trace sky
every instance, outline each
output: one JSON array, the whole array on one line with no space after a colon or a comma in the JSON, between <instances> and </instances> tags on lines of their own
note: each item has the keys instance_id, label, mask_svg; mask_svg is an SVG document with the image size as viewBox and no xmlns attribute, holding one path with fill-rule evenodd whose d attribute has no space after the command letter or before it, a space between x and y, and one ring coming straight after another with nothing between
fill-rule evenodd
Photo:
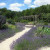
<instances>
[{"instance_id":1,"label":"sky","mask_svg":"<svg viewBox=\"0 0 50 50\"><path fill-rule=\"evenodd\" d=\"M50 4L50 0L0 0L0 8L6 8L13 11L20 11L31 8L35 8L40 6Z\"/></svg>"}]
</instances>

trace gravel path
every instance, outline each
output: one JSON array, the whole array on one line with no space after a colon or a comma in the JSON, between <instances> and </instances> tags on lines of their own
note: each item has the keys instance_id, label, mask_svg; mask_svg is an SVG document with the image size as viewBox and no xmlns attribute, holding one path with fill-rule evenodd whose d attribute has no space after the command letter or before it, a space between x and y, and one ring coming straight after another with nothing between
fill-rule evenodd
<instances>
[{"instance_id":1,"label":"gravel path","mask_svg":"<svg viewBox=\"0 0 50 50\"><path fill-rule=\"evenodd\" d=\"M46 46L44 47L42 47L37 50L50 50L50 47Z\"/></svg>"}]
</instances>

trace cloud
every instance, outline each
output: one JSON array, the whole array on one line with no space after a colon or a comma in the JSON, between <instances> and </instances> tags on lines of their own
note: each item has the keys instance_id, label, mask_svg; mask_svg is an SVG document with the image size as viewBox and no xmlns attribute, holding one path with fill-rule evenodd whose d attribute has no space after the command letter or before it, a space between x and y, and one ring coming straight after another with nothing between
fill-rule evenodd
<instances>
[{"instance_id":1,"label":"cloud","mask_svg":"<svg viewBox=\"0 0 50 50\"><path fill-rule=\"evenodd\" d=\"M0 3L0 7L3 6L7 5L5 4L7 3Z\"/></svg>"},{"instance_id":2,"label":"cloud","mask_svg":"<svg viewBox=\"0 0 50 50\"><path fill-rule=\"evenodd\" d=\"M35 8L36 7L44 5L50 4L50 1L48 0L35 0L32 5L29 5L29 7Z\"/></svg>"},{"instance_id":3,"label":"cloud","mask_svg":"<svg viewBox=\"0 0 50 50\"><path fill-rule=\"evenodd\" d=\"M35 5L31 5L28 7L34 8L38 6Z\"/></svg>"},{"instance_id":4,"label":"cloud","mask_svg":"<svg viewBox=\"0 0 50 50\"><path fill-rule=\"evenodd\" d=\"M13 11L21 11L20 7L24 6L24 4L14 3L9 5L10 6L9 9Z\"/></svg>"},{"instance_id":5,"label":"cloud","mask_svg":"<svg viewBox=\"0 0 50 50\"><path fill-rule=\"evenodd\" d=\"M21 9L17 7L10 7L9 9L13 11L21 11Z\"/></svg>"},{"instance_id":6,"label":"cloud","mask_svg":"<svg viewBox=\"0 0 50 50\"><path fill-rule=\"evenodd\" d=\"M11 6L9 7L19 7L24 6L24 4L14 3L9 5Z\"/></svg>"},{"instance_id":7,"label":"cloud","mask_svg":"<svg viewBox=\"0 0 50 50\"><path fill-rule=\"evenodd\" d=\"M33 1L31 0L24 0L25 5L26 4L29 4Z\"/></svg>"},{"instance_id":8,"label":"cloud","mask_svg":"<svg viewBox=\"0 0 50 50\"><path fill-rule=\"evenodd\" d=\"M34 3L34 5L40 6L50 4L50 0L36 0L32 3Z\"/></svg>"}]
</instances>

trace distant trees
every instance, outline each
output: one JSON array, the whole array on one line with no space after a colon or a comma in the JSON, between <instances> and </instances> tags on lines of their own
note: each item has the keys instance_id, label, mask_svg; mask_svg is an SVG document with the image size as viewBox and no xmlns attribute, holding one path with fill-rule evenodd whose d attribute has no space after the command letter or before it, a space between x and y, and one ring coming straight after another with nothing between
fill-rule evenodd
<instances>
[{"instance_id":1,"label":"distant trees","mask_svg":"<svg viewBox=\"0 0 50 50\"><path fill-rule=\"evenodd\" d=\"M33 10L35 9L31 8L29 9L23 10L22 12L23 16L26 16L33 15L34 10L33 12Z\"/></svg>"},{"instance_id":2,"label":"distant trees","mask_svg":"<svg viewBox=\"0 0 50 50\"><path fill-rule=\"evenodd\" d=\"M13 11L10 11L10 10L6 12L5 16L8 18L12 18L13 19L16 15L17 14Z\"/></svg>"},{"instance_id":3,"label":"distant trees","mask_svg":"<svg viewBox=\"0 0 50 50\"><path fill-rule=\"evenodd\" d=\"M5 8L0 9L0 14L7 16L11 16L9 17L16 16L26 16L33 15L41 13L50 13L50 5L42 5L42 6L32 9L34 8L32 8L21 11L18 12L14 11L8 10Z\"/></svg>"},{"instance_id":4,"label":"distant trees","mask_svg":"<svg viewBox=\"0 0 50 50\"><path fill-rule=\"evenodd\" d=\"M42 20L42 17L44 21L45 17L50 23L50 5L42 5L42 6L32 9L34 8L32 8L21 11L17 12L18 11L12 11L5 8L0 9L0 15L6 16L7 19L11 19L10 18L15 21L16 19L16 21L20 18L18 17L24 16L37 15L39 16L38 19Z\"/></svg>"},{"instance_id":5,"label":"distant trees","mask_svg":"<svg viewBox=\"0 0 50 50\"><path fill-rule=\"evenodd\" d=\"M50 13L45 13L41 14L41 17L44 22L50 22Z\"/></svg>"}]
</instances>

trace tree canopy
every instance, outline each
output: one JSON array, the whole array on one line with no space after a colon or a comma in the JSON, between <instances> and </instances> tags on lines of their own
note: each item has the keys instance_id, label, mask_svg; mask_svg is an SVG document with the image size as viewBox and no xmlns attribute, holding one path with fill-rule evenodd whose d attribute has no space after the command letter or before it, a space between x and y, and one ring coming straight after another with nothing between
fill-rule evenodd
<instances>
[{"instance_id":1,"label":"tree canopy","mask_svg":"<svg viewBox=\"0 0 50 50\"><path fill-rule=\"evenodd\" d=\"M43 18L45 16L45 17L50 19L50 15L49 14L50 14L50 5L43 5L39 7L36 7L36 8L25 9L27 10L19 11L18 13L17 11L12 11L5 8L0 9L0 15L6 16L6 18L16 19L22 16L39 15L39 14L44 14L42 15ZM46 16L45 14L47 14ZM48 13L48 14L47 13ZM44 15L44 16L43 16ZM47 16L47 17L46 17Z\"/></svg>"}]
</instances>

